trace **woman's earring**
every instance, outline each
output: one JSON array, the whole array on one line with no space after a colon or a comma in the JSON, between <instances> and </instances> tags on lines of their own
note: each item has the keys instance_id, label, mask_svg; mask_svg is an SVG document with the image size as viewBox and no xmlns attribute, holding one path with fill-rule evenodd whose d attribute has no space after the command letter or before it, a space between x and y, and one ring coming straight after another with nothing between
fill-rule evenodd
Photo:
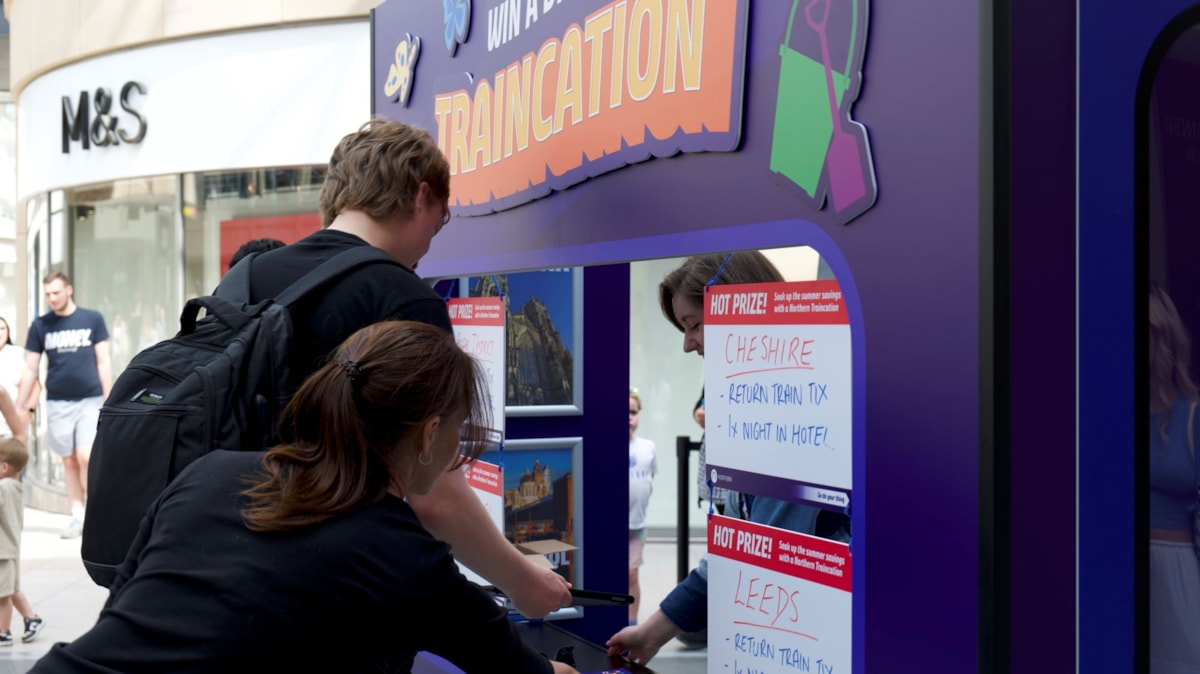
<instances>
[{"instance_id":1,"label":"woman's earring","mask_svg":"<svg viewBox=\"0 0 1200 674\"><path fill-rule=\"evenodd\" d=\"M431 452L423 452L418 455L418 463L423 466L430 466L433 460L433 456Z\"/></svg>"}]
</instances>

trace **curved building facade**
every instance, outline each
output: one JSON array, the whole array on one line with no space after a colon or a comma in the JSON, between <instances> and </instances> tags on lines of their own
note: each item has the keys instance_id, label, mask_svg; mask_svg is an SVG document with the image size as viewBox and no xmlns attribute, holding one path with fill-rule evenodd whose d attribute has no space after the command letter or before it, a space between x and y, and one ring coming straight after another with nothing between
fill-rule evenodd
<instances>
[{"instance_id":1,"label":"curved building facade","mask_svg":"<svg viewBox=\"0 0 1200 674\"><path fill-rule=\"evenodd\" d=\"M292 241L320 227L317 199L329 153L340 138L370 118L370 12L376 0L323 0L270 2L80 2L76 0L5 0L5 12L11 24L11 94L16 113L15 252L11 308L14 339L21 345L30 320L45 311L40 279L52 271L64 271L73 281L78 305L100 310L108 324L116 375L139 349L174 333L182 303L215 287L234 250L247 240L268 237ZM60 462L51 460L40 417L27 476L31 501L44 508L64 509Z\"/></svg>"}]
</instances>

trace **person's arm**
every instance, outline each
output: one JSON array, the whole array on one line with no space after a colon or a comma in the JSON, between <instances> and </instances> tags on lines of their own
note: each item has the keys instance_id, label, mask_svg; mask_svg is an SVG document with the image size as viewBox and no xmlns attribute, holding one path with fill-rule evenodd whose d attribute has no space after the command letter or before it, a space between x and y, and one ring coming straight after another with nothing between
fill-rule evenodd
<instances>
[{"instance_id":1,"label":"person's arm","mask_svg":"<svg viewBox=\"0 0 1200 674\"><path fill-rule=\"evenodd\" d=\"M13 437L23 442L26 442L26 430L28 426L28 413L21 409L17 408L8 392L4 387L0 387L0 414L12 432Z\"/></svg>"},{"instance_id":2,"label":"person's arm","mask_svg":"<svg viewBox=\"0 0 1200 674\"><path fill-rule=\"evenodd\" d=\"M670 640L684 631L695 632L707 627L707 555L701 557L699 565L664 598L659 607L645 622L624 628L612 636L606 643L610 656L628 652L628 657L635 662L645 664Z\"/></svg>"},{"instance_id":3,"label":"person's arm","mask_svg":"<svg viewBox=\"0 0 1200 674\"><path fill-rule=\"evenodd\" d=\"M26 410L34 407L33 393L34 385L38 380L41 356L41 352L25 350L25 364L18 387L18 394L15 403L19 409Z\"/></svg>"},{"instance_id":4,"label":"person's arm","mask_svg":"<svg viewBox=\"0 0 1200 674\"><path fill-rule=\"evenodd\" d=\"M104 340L94 345L95 360L102 391L102 397L106 400L111 390L113 377L112 373L110 340Z\"/></svg>"},{"instance_id":5,"label":"person's arm","mask_svg":"<svg viewBox=\"0 0 1200 674\"><path fill-rule=\"evenodd\" d=\"M681 633L681 629L670 620L662 610L657 610L647 620L636 625L624 628L611 637L606 643L608 656L625 654L632 662L644 665L656 655L659 650L673 638Z\"/></svg>"},{"instance_id":6,"label":"person's arm","mask_svg":"<svg viewBox=\"0 0 1200 674\"><path fill-rule=\"evenodd\" d=\"M570 584L553 570L540 567L527 560L499 531L484 507L467 483L462 469L443 475L428 494L422 496L410 495L408 501L425 527L439 539L450 544L454 557L485 578L505 593L519 612L531 618L539 618L570 603Z\"/></svg>"}]
</instances>

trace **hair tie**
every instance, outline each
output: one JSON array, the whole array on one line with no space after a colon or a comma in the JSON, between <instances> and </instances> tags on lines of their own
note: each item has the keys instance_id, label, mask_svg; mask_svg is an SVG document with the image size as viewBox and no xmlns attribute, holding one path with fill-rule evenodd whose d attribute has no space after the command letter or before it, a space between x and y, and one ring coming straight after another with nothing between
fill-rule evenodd
<instances>
[{"instance_id":1,"label":"hair tie","mask_svg":"<svg viewBox=\"0 0 1200 674\"><path fill-rule=\"evenodd\" d=\"M362 366L358 361L350 360L344 360L339 363L339 365L345 372L352 383L357 381L362 373Z\"/></svg>"}]
</instances>

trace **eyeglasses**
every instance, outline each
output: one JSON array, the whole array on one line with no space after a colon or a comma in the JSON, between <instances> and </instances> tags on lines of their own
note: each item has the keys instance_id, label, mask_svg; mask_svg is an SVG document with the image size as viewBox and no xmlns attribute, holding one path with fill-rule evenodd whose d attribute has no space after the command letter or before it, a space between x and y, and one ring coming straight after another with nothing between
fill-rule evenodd
<instances>
[{"instance_id":1,"label":"eyeglasses","mask_svg":"<svg viewBox=\"0 0 1200 674\"><path fill-rule=\"evenodd\" d=\"M450 469L456 470L466 464L474 461L485 451L498 449L501 445L503 440L503 433L496 429L475 425L465 421L459 429L459 456Z\"/></svg>"},{"instance_id":2,"label":"eyeglasses","mask_svg":"<svg viewBox=\"0 0 1200 674\"><path fill-rule=\"evenodd\" d=\"M459 441L460 447L467 446L481 445L486 449L497 447L503 442L503 434L500 430L464 422L459 430Z\"/></svg>"}]
</instances>

